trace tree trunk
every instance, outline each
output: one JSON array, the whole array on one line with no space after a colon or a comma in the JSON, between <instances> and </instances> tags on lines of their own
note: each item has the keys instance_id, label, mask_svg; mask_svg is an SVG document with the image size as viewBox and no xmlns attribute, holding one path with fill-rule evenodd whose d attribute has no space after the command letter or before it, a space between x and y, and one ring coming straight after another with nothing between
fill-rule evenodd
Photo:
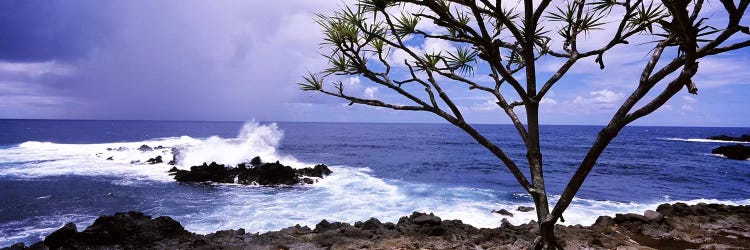
<instances>
[{"instance_id":1,"label":"tree trunk","mask_svg":"<svg viewBox=\"0 0 750 250\"><path fill-rule=\"evenodd\" d=\"M550 214L548 198L546 192L543 173L543 160L540 146L539 137L538 103L531 103L524 106L527 110L528 135L527 146L527 157L532 178L532 185L533 189L529 192L534 201L537 213L537 219L540 231L540 240L536 242L534 248L539 249L557 249L557 240L554 234L554 227L555 223L547 220Z\"/></svg>"},{"instance_id":2,"label":"tree trunk","mask_svg":"<svg viewBox=\"0 0 750 250\"><path fill-rule=\"evenodd\" d=\"M563 249L558 243L557 239L554 232L554 227L556 223L551 221L546 221L541 223L540 224L540 236L539 241L535 243L534 249L540 250L541 249Z\"/></svg>"}]
</instances>

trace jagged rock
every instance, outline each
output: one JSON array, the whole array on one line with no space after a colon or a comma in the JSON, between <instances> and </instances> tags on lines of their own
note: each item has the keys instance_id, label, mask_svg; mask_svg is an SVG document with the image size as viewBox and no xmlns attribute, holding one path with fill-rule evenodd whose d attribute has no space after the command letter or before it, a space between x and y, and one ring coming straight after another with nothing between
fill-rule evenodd
<instances>
[{"instance_id":1,"label":"jagged rock","mask_svg":"<svg viewBox=\"0 0 750 250\"><path fill-rule=\"evenodd\" d=\"M26 248L25 244L21 242L22 243L18 243L14 244L7 248L3 248L2 250L21 250L26 249Z\"/></svg>"},{"instance_id":2,"label":"jagged rock","mask_svg":"<svg viewBox=\"0 0 750 250\"><path fill-rule=\"evenodd\" d=\"M128 148L124 147L120 147L116 148L108 148L105 150L110 151L125 151L129 150Z\"/></svg>"},{"instance_id":3,"label":"jagged rock","mask_svg":"<svg viewBox=\"0 0 750 250\"><path fill-rule=\"evenodd\" d=\"M496 213L501 215L513 217L513 214L505 209L502 209L498 210L493 210L492 213Z\"/></svg>"},{"instance_id":4,"label":"jagged rock","mask_svg":"<svg viewBox=\"0 0 750 250\"><path fill-rule=\"evenodd\" d=\"M441 218L432 214L422 214L412 219L412 223L419 225L426 225L424 224L431 225L440 225L441 223Z\"/></svg>"},{"instance_id":5,"label":"jagged rock","mask_svg":"<svg viewBox=\"0 0 750 250\"><path fill-rule=\"evenodd\" d=\"M258 166L262 164L262 161L260 157L259 156L255 156L257 157L252 158L250 162L251 165L254 166Z\"/></svg>"},{"instance_id":6,"label":"jagged rock","mask_svg":"<svg viewBox=\"0 0 750 250\"><path fill-rule=\"evenodd\" d=\"M713 136L708 137L707 139L714 140L728 141L745 142L750 142L750 134L743 134L742 136L738 137L734 137L725 135Z\"/></svg>"},{"instance_id":7,"label":"jagged rock","mask_svg":"<svg viewBox=\"0 0 750 250\"><path fill-rule=\"evenodd\" d=\"M163 163L162 156L160 155L154 158L151 158L146 161L149 164L154 164Z\"/></svg>"},{"instance_id":8,"label":"jagged rock","mask_svg":"<svg viewBox=\"0 0 750 250\"><path fill-rule=\"evenodd\" d=\"M317 177L321 178L331 174L333 172L324 164L320 164L318 165L317 165L312 168L305 168L297 170L297 171L300 175L312 177Z\"/></svg>"},{"instance_id":9,"label":"jagged rock","mask_svg":"<svg viewBox=\"0 0 750 250\"><path fill-rule=\"evenodd\" d=\"M205 163L200 166L193 166L189 171L185 170L178 170L174 173L176 181L185 182L202 182L235 183L235 179L237 184L251 185L274 186L280 185L313 184L317 181L313 177L322 178L332 172L323 164L311 168L295 169L289 166L285 166L277 161L274 163L266 163L256 166L249 167L245 164L240 164L235 167L229 167L224 165L213 163L208 165Z\"/></svg>"},{"instance_id":10,"label":"jagged rock","mask_svg":"<svg viewBox=\"0 0 750 250\"><path fill-rule=\"evenodd\" d=\"M359 227L365 230L376 230L384 228L383 224L377 219L376 218L372 218L362 223Z\"/></svg>"},{"instance_id":11,"label":"jagged rock","mask_svg":"<svg viewBox=\"0 0 750 250\"><path fill-rule=\"evenodd\" d=\"M295 169L283 165L278 162L274 163L267 163L245 170L238 175L238 183L243 184L273 185L293 185L300 182L300 180Z\"/></svg>"},{"instance_id":12,"label":"jagged rock","mask_svg":"<svg viewBox=\"0 0 750 250\"><path fill-rule=\"evenodd\" d=\"M71 223L67 223L61 228L55 231L49 235L44 239L44 244L51 249L57 249L65 245L67 241L74 237L77 233L77 228L75 224Z\"/></svg>"},{"instance_id":13,"label":"jagged rock","mask_svg":"<svg viewBox=\"0 0 750 250\"><path fill-rule=\"evenodd\" d=\"M90 226L81 232L76 232L75 224L69 224L45 238L44 244L51 249L56 249L60 248L69 249L75 249L108 248L103 246L120 246L117 248L130 249L155 248L166 248L162 244L166 242L189 242L193 236L193 234L185 230L180 223L166 216L159 217L155 219L138 212L129 212L125 213L117 213L112 216L101 216Z\"/></svg>"},{"instance_id":14,"label":"jagged rock","mask_svg":"<svg viewBox=\"0 0 750 250\"><path fill-rule=\"evenodd\" d=\"M113 160L113 157L111 156L105 159L108 160L110 161Z\"/></svg>"},{"instance_id":15,"label":"jagged rock","mask_svg":"<svg viewBox=\"0 0 750 250\"><path fill-rule=\"evenodd\" d=\"M309 227L297 225L280 230L263 233L247 233L243 230L224 230L205 235L192 234L184 230L179 223L166 217L153 219L140 213L131 212L99 217L93 225L80 233L70 226L60 232L68 232L73 236L63 237L49 235L48 239L51 243L56 237L62 249L277 249L281 248L300 249L509 249L522 249L530 247L539 232L535 222L515 226L504 222L500 227L477 229L456 220L438 220L435 215L416 212L409 216L402 217L397 223L383 223L373 218L363 222L356 222L353 226L347 223L322 221L312 231ZM683 203L660 205L657 211L665 215L663 223L646 222L633 215L619 215L622 224L616 224L612 217L602 216L591 226L555 226L555 232L564 249L744 249L750 246L750 206L735 206L716 204L700 204L689 206ZM20 243L11 247L18 249L53 249L39 242L27 247Z\"/></svg>"},{"instance_id":16,"label":"jagged rock","mask_svg":"<svg viewBox=\"0 0 750 250\"><path fill-rule=\"evenodd\" d=\"M629 214L616 214L614 218L614 222L617 223L632 222L634 221L644 223L648 223L649 221L645 216L637 214L631 213L627 213Z\"/></svg>"},{"instance_id":17,"label":"jagged rock","mask_svg":"<svg viewBox=\"0 0 750 250\"><path fill-rule=\"evenodd\" d=\"M168 172L173 173L177 172L180 170L175 167L172 167L172 168L168 170Z\"/></svg>"},{"instance_id":18,"label":"jagged rock","mask_svg":"<svg viewBox=\"0 0 750 250\"><path fill-rule=\"evenodd\" d=\"M747 160L750 156L750 147L747 147L741 144L726 146L721 146L712 150L712 154L720 154L725 156L730 159L739 160Z\"/></svg>"},{"instance_id":19,"label":"jagged rock","mask_svg":"<svg viewBox=\"0 0 750 250\"><path fill-rule=\"evenodd\" d=\"M665 216L670 216L672 213L673 209L671 204L665 203L666 204L661 204L657 207L656 211L660 213Z\"/></svg>"},{"instance_id":20,"label":"jagged rock","mask_svg":"<svg viewBox=\"0 0 750 250\"><path fill-rule=\"evenodd\" d=\"M138 149L140 151L144 152L148 151L152 151L154 149L149 146L144 144L145 145L141 145Z\"/></svg>"},{"instance_id":21,"label":"jagged rock","mask_svg":"<svg viewBox=\"0 0 750 250\"><path fill-rule=\"evenodd\" d=\"M520 206L517 209L517 211L523 212L527 212L534 211L535 209L534 207Z\"/></svg>"},{"instance_id":22,"label":"jagged rock","mask_svg":"<svg viewBox=\"0 0 750 250\"><path fill-rule=\"evenodd\" d=\"M160 145L159 146L152 148L155 150L159 150L167 148L165 147Z\"/></svg>"},{"instance_id":23,"label":"jagged rock","mask_svg":"<svg viewBox=\"0 0 750 250\"><path fill-rule=\"evenodd\" d=\"M237 174L237 171L233 171L233 169L228 168L223 165L213 162L210 164L203 163L205 164L198 166L194 166L190 168L190 171L184 170L179 170L174 173L174 177L177 181L184 182L208 182L208 181L220 183L234 183L234 178Z\"/></svg>"},{"instance_id":24,"label":"jagged rock","mask_svg":"<svg viewBox=\"0 0 750 250\"><path fill-rule=\"evenodd\" d=\"M646 210L644 213L644 217L650 221L653 222L660 222L664 219L664 215L661 214L661 213L651 210Z\"/></svg>"}]
</instances>

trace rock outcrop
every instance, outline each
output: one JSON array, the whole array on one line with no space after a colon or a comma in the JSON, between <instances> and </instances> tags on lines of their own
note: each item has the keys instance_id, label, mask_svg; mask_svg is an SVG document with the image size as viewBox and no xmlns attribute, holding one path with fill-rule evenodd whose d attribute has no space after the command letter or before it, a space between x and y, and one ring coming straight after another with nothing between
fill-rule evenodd
<instances>
[{"instance_id":1,"label":"rock outcrop","mask_svg":"<svg viewBox=\"0 0 750 250\"><path fill-rule=\"evenodd\" d=\"M45 240L27 247L23 244L16 244L5 249L147 249L467 249L523 249L531 246L539 231L537 224L533 222L516 226L506 223L495 229L479 229L456 220L443 220L435 215L416 212L411 215L400 218L397 223L382 222L374 218L352 224L323 220L313 228L297 225L280 230L261 234L246 233L244 229L220 231L205 235L189 233L177 222L167 217L154 218L135 212L130 212L101 217L82 232L77 232L75 224L68 224L48 236ZM592 226L555 226L555 232L564 249L745 249L750 243L750 206L733 206L717 204L700 204L689 206L683 203L660 205L656 211L647 211L643 214L619 214L614 217L600 216Z\"/></svg>"},{"instance_id":2,"label":"rock outcrop","mask_svg":"<svg viewBox=\"0 0 750 250\"><path fill-rule=\"evenodd\" d=\"M144 152L151 151L154 149L149 146L144 144L145 145L141 145L138 149L138 150Z\"/></svg>"},{"instance_id":3,"label":"rock outcrop","mask_svg":"<svg viewBox=\"0 0 750 250\"><path fill-rule=\"evenodd\" d=\"M240 164L235 167L231 167L213 162L209 164L204 163L203 165L190 167L190 170L178 170L172 173L177 181L184 182L201 182L234 183L248 185L275 186L280 185L313 184L316 178L323 178L333 172L324 164L317 165L312 168L295 169L277 162L273 163L265 163L254 165ZM260 159L257 156L252 163L260 163Z\"/></svg>"},{"instance_id":4,"label":"rock outcrop","mask_svg":"<svg viewBox=\"0 0 750 250\"><path fill-rule=\"evenodd\" d=\"M742 136L738 137L734 137L725 135L713 136L708 137L707 139L714 140L728 141L741 142L750 142L750 135L748 134L743 134Z\"/></svg>"},{"instance_id":5,"label":"rock outcrop","mask_svg":"<svg viewBox=\"0 0 750 250\"><path fill-rule=\"evenodd\" d=\"M747 160L750 156L750 147L745 146L741 144L737 144L735 145L725 146L721 146L712 150L712 154L720 154L730 159L739 160Z\"/></svg>"},{"instance_id":6,"label":"rock outcrop","mask_svg":"<svg viewBox=\"0 0 750 250\"><path fill-rule=\"evenodd\" d=\"M154 158L149 158L146 162L149 164L154 164L163 163L163 160L161 155L158 156Z\"/></svg>"}]
</instances>

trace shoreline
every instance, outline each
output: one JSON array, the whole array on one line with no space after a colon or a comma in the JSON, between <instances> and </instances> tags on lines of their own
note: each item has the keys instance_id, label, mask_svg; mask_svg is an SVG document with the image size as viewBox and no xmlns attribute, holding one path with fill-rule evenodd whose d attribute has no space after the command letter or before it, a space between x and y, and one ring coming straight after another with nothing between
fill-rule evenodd
<instances>
[{"instance_id":1,"label":"shoreline","mask_svg":"<svg viewBox=\"0 0 750 250\"><path fill-rule=\"evenodd\" d=\"M351 224L323 220L313 228L296 225L279 230L262 233L247 233L244 229L224 230L203 235L189 232L178 222L167 216L154 218L135 211L107 216L101 216L88 228L79 231L74 224L70 223L50 234L44 240L27 246L21 242L1 249L67 249L90 248L127 249L183 248L216 249L356 249L364 248L383 249L403 248L408 249L454 249L459 248L482 249L518 249L531 245L539 229L534 222L515 226L505 220L500 227L489 229L478 229L459 220L443 220L435 215L416 212L408 216L401 217L397 223L383 223L375 218ZM641 214L620 214L600 216L592 226L556 226L556 235L563 241L566 249L592 248L597 249L618 249L622 247L632 249L678 249L695 248L742 249L750 245L750 206L744 205L700 204L690 205L679 203L662 204L654 211L648 210Z\"/></svg>"}]
</instances>

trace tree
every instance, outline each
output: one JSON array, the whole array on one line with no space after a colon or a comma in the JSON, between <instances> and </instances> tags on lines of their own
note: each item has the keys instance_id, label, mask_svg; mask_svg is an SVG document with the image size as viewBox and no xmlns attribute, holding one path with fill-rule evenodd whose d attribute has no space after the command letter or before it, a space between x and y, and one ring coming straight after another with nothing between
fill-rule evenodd
<instances>
[{"instance_id":1,"label":"tree","mask_svg":"<svg viewBox=\"0 0 750 250\"><path fill-rule=\"evenodd\" d=\"M514 5L505 4L500 0L358 0L356 4L344 7L330 15L318 14L316 21L323 29L322 53L329 61L331 68L305 76L300 88L344 99L351 103L400 110L431 112L463 130L493 154L507 167L518 182L531 196L535 204L540 231L533 247L551 249L560 247L554 235L554 226L562 216L603 151L625 126L655 111L683 88L693 95L699 90L693 80L701 58L750 46L750 40L736 42L738 36L750 33L740 22L750 0L719 0L726 22L723 27L714 28L701 13L705 0L660 0L596 0L542 1L520 0ZM577 62L587 58L594 59L602 70L605 66L604 54L618 46L626 46L630 39L648 36L653 45L634 89L613 115L610 121L599 133L554 206L550 207L544 181L543 158L540 148L539 117L540 102ZM474 91L491 95L513 124L525 144L530 180L507 154L465 120L459 108L443 88L447 84L463 85ZM412 104L400 105L369 97L359 97L346 93L343 82L334 79L330 88L323 84L331 75L358 75L405 97ZM599 48L585 51L579 45L589 32L603 28L611 22L618 24L613 37ZM447 42L456 48L450 51L421 51L408 44L412 39L435 39ZM564 63L548 79L541 79L537 71L538 61L547 57L562 59ZM408 55L401 70L387 60L395 51ZM489 73L492 84L477 82L472 76L483 71ZM430 22L440 29L429 33L419 28L420 22ZM525 124L514 109L519 107L525 108ZM516 97L521 100L509 102L507 96Z\"/></svg>"}]
</instances>

